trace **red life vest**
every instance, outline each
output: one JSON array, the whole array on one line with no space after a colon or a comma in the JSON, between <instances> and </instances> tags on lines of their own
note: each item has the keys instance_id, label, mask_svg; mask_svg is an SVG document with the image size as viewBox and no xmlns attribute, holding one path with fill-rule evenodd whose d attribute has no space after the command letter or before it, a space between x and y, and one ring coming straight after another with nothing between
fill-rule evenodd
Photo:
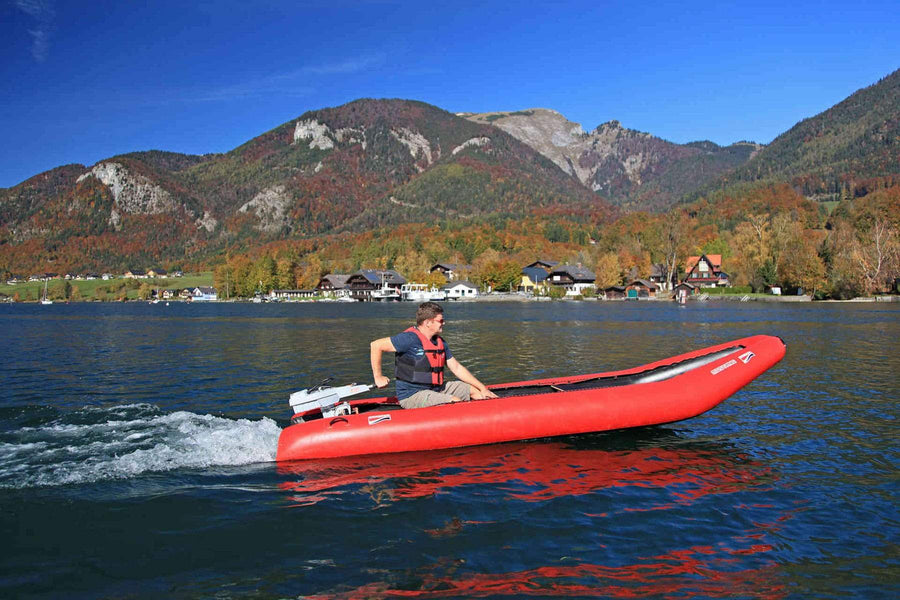
<instances>
[{"instance_id":1,"label":"red life vest","mask_svg":"<svg viewBox=\"0 0 900 600\"><path fill-rule=\"evenodd\" d=\"M425 354L419 358L409 353L397 354L395 360L395 377L400 380L412 383L436 386L444 385L443 370L446 363L446 359L444 342L440 336L436 336L436 343L434 343L423 334L414 326L404 331L414 333L419 337Z\"/></svg>"}]
</instances>

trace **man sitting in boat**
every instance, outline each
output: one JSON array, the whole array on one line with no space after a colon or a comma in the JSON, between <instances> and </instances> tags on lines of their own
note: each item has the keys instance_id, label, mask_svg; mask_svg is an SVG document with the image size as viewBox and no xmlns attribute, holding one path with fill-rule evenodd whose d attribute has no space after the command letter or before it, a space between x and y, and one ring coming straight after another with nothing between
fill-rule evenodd
<instances>
[{"instance_id":1,"label":"man sitting in boat","mask_svg":"<svg viewBox=\"0 0 900 600\"><path fill-rule=\"evenodd\" d=\"M379 388L385 388L391 380L382 374L382 353L395 352L396 395L402 408L421 408L446 403L497 397L454 358L440 334L444 325L443 307L433 302L425 302L419 306L416 315L416 325L394 336L378 339L370 343L372 369L375 385ZM444 382L444 365L460 380Z\"/></svg>"}]
</instances>

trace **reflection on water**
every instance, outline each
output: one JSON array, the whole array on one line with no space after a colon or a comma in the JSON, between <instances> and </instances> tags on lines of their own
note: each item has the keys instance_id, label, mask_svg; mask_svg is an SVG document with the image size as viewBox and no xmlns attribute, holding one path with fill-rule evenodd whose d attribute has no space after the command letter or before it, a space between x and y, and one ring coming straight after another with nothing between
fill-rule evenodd
<instances>
[{"instance_id":1,"label":"reflection on water","mask_svg":"<svg viewBox=\"0 0 900 600\"><path fill-rule=\"evenodd\" d=\"M461 573L465 565L454 562L444 562L410 573L405 581L394 583L379 581L351 590L340 590L322 595L311 595L306 598L410 598L553 597L565 598L586 597L615 598L741 598L772 600L786 597L787 589L775 566L741 570L730 570L735 558L727 551L708 546L686 548L663 555L647 557L646 562L618 567L588 564L549 566L524 571L493 573Z\"/></svg>"},{"instance_id":2,"label":"reflection on water","mask_svg":"<svg viewBox=\"0 0 900 600\"><path fill-rule=\"evenodd\" d=\"M677 504L688 504L707 494L724 494L761 485L772 485L774 477L770 469L720 445L687 443L661 429L646 429L638 433L619 433L574 437L568 441L542 441L500 444L448 450L280 463L278 468L281 475L294 475L298 479L285 481L281 487L292 492L292 499L299 506L313 504L331 496L359 491L370 495L377 503L426 496L465 486L489 485L504 492L507 497L526 502L543 502L557 497L588 494L603 489L631 487L660 489L666 492L664 502L635 509L625 506L617 508L624 511L665 509ZM653 441L652 447L638 447L635 440L644 442Z\"/></svg>"},{"instance_id":3,"label":"reflection on water","mask_svg":"<svg viewBox=\"0 0 900 600\"><path fill-rule=\"evenodd\" d=\"M499 549L493 532L501 532L502 552L509 552L522 569L482 572L475 556L444 560L410 569L394 570L360 587L338 586L319 598L470 597L498 596L709 597L781 598L786 594L772 553L778 525L754 521L770 509L727 500L727 496L761 493L780 483L772 468L725 444L692 442L669 430L654 428L637 431L419 453L296 462L278 465L294 510L355 497L369 504L371 510L400 511L398 503L424 498L475 497L500 505L485 520L452 517L435 527L425 527L419 532L437 543L465 549L478 539ZM677 522L686 514L712 505L729 506L734 515L707 514L692 532L684 532L668 542L698 538L708 542L658 551L660 545L648 537L646 512L657 523ZM609 549L631 544L628 552L615 551L606 564L592 563L584 547L587 540ZM561 503L544 524L528 506L535 505L540 513L555 503ZM555 537L551 564L547 562L548 537ZM521 534L508 533L518 520ZM621 563L629 555L635 562Z\"/></svg>"}]
</instances>

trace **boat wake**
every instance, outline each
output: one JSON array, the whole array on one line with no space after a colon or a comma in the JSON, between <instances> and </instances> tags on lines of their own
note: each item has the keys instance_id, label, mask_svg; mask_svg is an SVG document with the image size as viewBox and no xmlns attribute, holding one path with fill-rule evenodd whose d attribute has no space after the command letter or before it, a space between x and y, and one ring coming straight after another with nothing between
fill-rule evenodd
<instances>
[{"instance_id":1,"label":"boat wake","mask_svg":"<svg viewBox=\"0 0 900 600\"><path fill-rule=\"evenodd\" d=\"M165 413L151 404L134 404L111 407L89 407L60 416L41 424L0 432L0 488L20 488L61 485L130 478L146 473L168 471L176 469L243 465L274 460L280 429L273 419L236 420L184 411Z\"/></svg>"}]
</instances>

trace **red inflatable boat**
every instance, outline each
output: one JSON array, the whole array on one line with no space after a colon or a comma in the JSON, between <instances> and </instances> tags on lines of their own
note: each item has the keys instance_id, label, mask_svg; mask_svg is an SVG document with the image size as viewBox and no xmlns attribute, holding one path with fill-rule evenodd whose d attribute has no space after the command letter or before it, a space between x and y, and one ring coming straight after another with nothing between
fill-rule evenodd
<instances>
[{"instance_id":1,"label":"red inflatable boat","mask_svg":"<svg viewBox=\"0 0 900 600\"><path fill-rule=\"evenodd\" d=\"M785 353L785 345L779 337L758 335L721 344L623 371L538 380L489 386L500 398L405 410L399 407L394 397L343 401L344 397L369 390L369 386L320 387L295 393L290 399L296 413L291 424L280 433L276 460L280 461L438 449L603 431L668 423L690 418L710 410L781 360Z\"/></svg>"}]
</instances>

